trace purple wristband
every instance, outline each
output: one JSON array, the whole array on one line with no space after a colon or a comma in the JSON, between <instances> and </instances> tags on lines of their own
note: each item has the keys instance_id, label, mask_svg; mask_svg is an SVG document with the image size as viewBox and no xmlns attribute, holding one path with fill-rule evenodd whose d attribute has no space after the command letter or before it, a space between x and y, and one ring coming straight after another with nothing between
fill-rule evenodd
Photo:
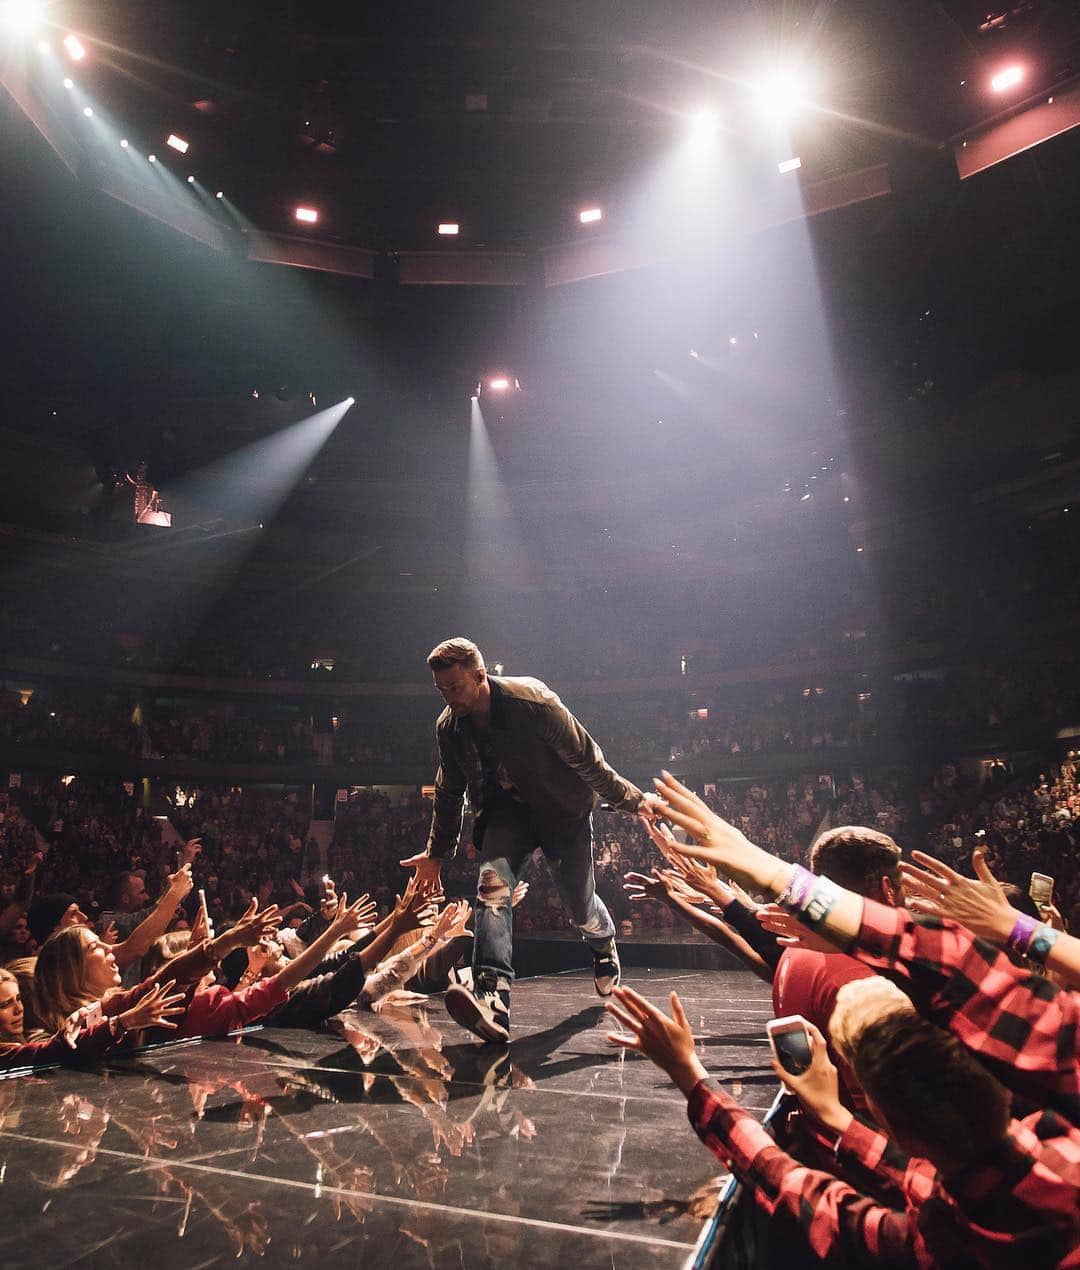
<instances>
[{"instance_id":1,"label":"purple wristband","mask_svg":"<svg viewBox=\"0 0 1080 1270\"><path fill-rule=\"evenodd\" d=\"M776 899L779 904L785 907L797 910L801 910L807 902L817 880L814 874L800 865L796 864L790 881L783 893Z\"/></svg>"},{"instance_id":2,"label":"purple wristband","mask_svg":"<svg viewBox=\"0 0 1080 1270\"><path fill-rule=\"evenodd\" d=\"M1037 920L1026 914L1018 913L1012 930L1006 942L1009 950L1020 955L1026 955L1031 941L1038 924Z\"/></svg>"}]
</instances>

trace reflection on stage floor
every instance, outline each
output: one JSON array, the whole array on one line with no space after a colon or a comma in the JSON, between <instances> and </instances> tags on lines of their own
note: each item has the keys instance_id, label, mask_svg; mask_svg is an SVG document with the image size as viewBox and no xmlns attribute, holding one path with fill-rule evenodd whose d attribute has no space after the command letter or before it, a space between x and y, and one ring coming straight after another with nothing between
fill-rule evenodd
<instances>
[{"instance_id":1,"label":"reflection on stage floor","mask_svg":"<svg viewBox=\"0 0 1080 1270\"><path fill-rule=\"evenodd\" d=\"M0 1175L9 1218L0 1237L0 1265L199 1267L259 1259L262 1264L386 1264L425 1267L531 1264L589 1266L680 1265L690 1252L715 1194L720 1165L696 1140L686 1121L682 1097L649 1062L605 1045L606 1020L588 974L574 973L518 982L513 993L514 1039L509 1049L476 1044L445 1015L440 997L374 1014L346 1013L325 1032L263 1030L235 1038L167 1047L111 1063L101 1072L56 1071L0 1082ZM776 1090L763 1029L770 1012L768 989L745 972L633 970L629 981L660 1003L673 988L682 995L709 1069L760 1116Z\"/></svg>"}]
</instances>

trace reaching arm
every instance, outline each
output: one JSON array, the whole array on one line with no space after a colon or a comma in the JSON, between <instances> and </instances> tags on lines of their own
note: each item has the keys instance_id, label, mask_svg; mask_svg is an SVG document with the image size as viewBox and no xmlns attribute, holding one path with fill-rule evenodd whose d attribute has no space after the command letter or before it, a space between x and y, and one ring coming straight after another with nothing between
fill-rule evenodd
<instances>
[{"instance_id":1,"label":"reaching arm","mask_svg":"<svg viewBox=\"0 0 1080 1270\"><path fill-rule=\"evenodd\" d=\"M593 738L553 692L549 699L536 706L538 733L547 745L601 798L619 810L629 813L638 813L646 799L641 790L614 771L606 761L602 751Z\"/></svg>"},{"instance_id":2,"label":"reaching arm","mask_svg":"<svg viewBox=\"0 0 1080 1270\"><path fill-rule=\"evenodd\" d=\"M461 901L446 905L434 923L420 939L376 968L365 982L360 999L363 1003L372 1005L381 998L403 986L416 972L423 961L452 939L472 933L466 929L472 912L467 902Z\"/></svg>"},{"instance_id":3,"label":"reaching arm","mask_svg":"<svg viewBox=\"0 0 1080 1270\"><path fill-rule=\"evenodd\" d=\"M672 879L662 871L654 870L651 876L634 873L626 874L627 884L624 888L628 893L631 902L654 899L664 904L678 914L690 925L737 956L756 974L766 982L772 983L773 971L737 932L720 919L702 910L676 888Z\"/></svg>"},{"instance_id":4,"label":"reaching arm","mask_svg":"<svg viewBox=\"0 0 1080 1270\"><path fill-rule=\"evenodd\" d=\"M1048 923L1037 923L1011 906L1001 885L994 877L981 850L973 852L974 879L965 877L930 855L913 851L913 858L922 869L902 861L901 866L910 909L919 913L950 918L963 924L980 936L999 946L1030 952L1033 948L1041 953L1039 959L1070 989L1080 989L1080 940L1064 931L1055 929Z\"/></svg>"},{"instance_id":5,"label":"reaching arm","mask_svg":"<svg viewBox=\"0 0 1080 1270\"><path fill-rule=\"evenodd\" d=\"M777 895L792 916L875 970L887 970L903 978L903 987L925 1018L950 1031L989 1065L1005 1084L1080 1123L1080 1072L1077 1061L1077 1044L1080 1031L1080 998L1014 966L1006 956L956 923L929 918L915 920L910 913L863 899L794 865L776 860L710 811L691 791L667 774L656 784L667 806L666 814L693 836L696 845L683 847L683 852L745 879L753 888Z\"/></svg>"},{"instance_id":6,"label":"reaching arm","mask_svg":"<svg viewBox=\"0 0 1080 1270\"><path fill-rule=\"evenodd\" d=\"M150 948L154 941L166 932L182 902L191 891L193 884L190 864L184 864L170 877L166 890L151 913L135 928L123 942L113 946L112 950L118 966L122 969L140 960Z\"/></svg>"},{"instance_id":7,"label":"reaching arm","mask_svg":"<svg viewBox=\"0 0 1080 1270\"><path fill-rule=\"evenodd\" d=\"M467 786L466 776L456 758L450 751L441 732L437 728L437 739L439 751L439 766L436 774L431 827L425 853L430 859L437 860L453 857L456 853L460 836L464 810L464 798Z\"/></svg>"},{"instance_id":8,"label":"reaching arm","mask_svg":"<svg viewBox=\"0 0 1080 1270\"><path fill-rule=\"evenodd\" d=\"M805 1167L779 1147L751 1114L710 1083L694 1049L693 1036L678 996L672 992L670 1017L628 988L615 988L616 1001L606 1007L626 1031L608 1036L609 1042L643 1053L670 1076L686 1096L689 1120L705 1145L754 1191L755 1200L770 1214L783 1209L799 1224L814 1252L823 1260L833 1253L846 1253L856 1265L871 1267L914 1265L914 1231L906 1215L880 1205L827 1172Z\"/></svg>"},{"instance_id":9,"label":"reaching arm","mask_svg":"<svg viewBox=\"0 0 1080 1270\"><path fill-rule=\"evenodd\" d=\"M364 923L365 916L371 916L374 907L369 896L365 895L349 906L346 897L341 897L335 917L325 931L273 978L278 987L290 991L306 978L319 964L336 941L349 931Z\"/></svg>"}]
</instances>

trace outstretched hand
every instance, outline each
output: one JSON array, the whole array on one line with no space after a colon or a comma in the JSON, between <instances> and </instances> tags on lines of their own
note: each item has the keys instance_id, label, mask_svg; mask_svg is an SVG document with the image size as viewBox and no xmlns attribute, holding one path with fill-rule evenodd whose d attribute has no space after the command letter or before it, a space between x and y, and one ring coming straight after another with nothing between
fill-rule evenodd
<instances>
[{"instance_id":1,"label":"outstretched hand","mask_svg":"<svg viewBox=\"0 0 1080 1270\"><path fill-rule=\"evenodd\" d=\"M708 863L724 874L733 874L753 885L765 886L780 871L780 863L752 843L736 828L718 816L692 791L666 771L654 783L663 803L663 814L692 837L694 843L676 844L679 854Z\"/></svg>"},{"instance_id":2,"label":"outstretched hand","mask_svg":"<svg viewBox=\"0 0 1080 1270\"><path fill-rule=\"evenodd\" d=\"M691 1029L678 995L672 991L669 998L672 1013L670 1017L631 988L621 985L613 989L614 1000L606 1003L605 1008L625 1030L607 1035L607 1043L644 1054L669 1075L686 1095L707 1075L697 1056Z\"/></svg>"},{"instance_id":3,"label":"outstretched hand","mask_svg":"<svg viewBox=\"0 0 1080 1270\"><path fill-rule=\"evenodd\" d=\"M417 884L422 893L430 895L438 894L441 890L441 860L428 856L426 852L422 852L400 861L401 867L414 869Z\"/></svg>"},{"instance_id":4,"label":"outstretched hand","mask_svg":"<svg viewBox=\"0 0 1080 1270\"><path fill-rule=\"evenodd\" d=\"M916 851L911 854L921 869L903 860L900 864L908 906L915 913L944 917L960 922L979 936L999 943L1007 939L1019 914L1009 904L1001 884L995 879L986 862L984 851L976 849L972 860L977 879L968 879L930 855Z\"/></svg>"},{"instance_id":5,"label":"outstretched hand","mask_svg":"<svg viewBox=\"0 0 1080 1270\"><path fill-rule=\"evenodd\" d=\"M130 1009L119 1016L119 1021L127 1032L156 1027L173 1030L178 1026L170 1020L185 1013L185 993L175 991L175 981L171 980L151 985L136 1001Z\"/></svg>"},{"instance_id":6,"label":"outstretched hand","mask_svg":"<svg viewBox=\"0 0 1080 1270\"><path fill-rule=\"evenodd\" d=\"M810 951L832 953L838 951L837 946L831 943L822 936L811 930L785 909L775 904L759 907L756 914L759 923L777 937L777 942L784 947L795 947Z\"/></svg>"},{"instance_id":7,"label":"outstretched hand","mask_svg":"<svg viewBox=\"0 0 1080 1270\"><path fill-rule=\"evenodd\" d=\"M281 920L277 905L272 905L260 912L257 899L253 899L241 918L233 927L218 938L219 945L229 951L242 947L249 947L275 931Z\"/></svg>"},{"instance_id":8,"label":"outstretched hand","mask_svg":"<svg viewBox=\"0 0 1080 1270\"><path fill-rule=\"evenodd\" d=\"M473 913L467 901L457 901L449 904L441 911L432 928L430 933L433 938L440 941L448 941L457 937L473 935L467 927Z\"/></svg>"},{"instance_id":9,"label":"outstretched hand","mask_svg":"<svg viewBox=\"0 0 1080 1270\"><path fill-rule=\"evenodd\" d=\"M350 905L347 896L343 894L338 901L336 909L328 927L328 932L332 932L335 936L342 936L362 926L368 925L377 912L375 904L367 893L361 896Z\"/></svg>"}]
</instances>

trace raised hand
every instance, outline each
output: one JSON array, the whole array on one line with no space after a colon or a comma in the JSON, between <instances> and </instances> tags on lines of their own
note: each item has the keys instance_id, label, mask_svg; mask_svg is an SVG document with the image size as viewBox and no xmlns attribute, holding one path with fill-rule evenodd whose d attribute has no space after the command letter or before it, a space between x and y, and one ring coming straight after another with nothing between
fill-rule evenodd
<instances>
[{"instance_id":1,"label":"raised hand","mask_svg":"<svg viewBox=\"0 0 1080 1270\"><path fill-rule=\"evenodd\" d=\"M193 865L197 857L203 850L201 839L197 837L187 841L181 850L179 858L181 867Z\"/></svg>"},{"instance_id":2,"label":"raised hand","mask_svg":"<svg viewBox=\"0 0 1080 1270\"><path fill-rule=\"evenodd\" d=\"M654 869L650 875L634 872L630 872L625 875L624 889L627 893L630 902L654 901L666 902L669 894L667 885L661 872Z\"/></svg>"},{"instance_id":3,"label":"raised hand","mask_svg":"<svg viewBox=\"0 0 1080 1270\"><path fill-rule=\"evenodd\" d=\"M157 1027L173 1030L178 1025L170 1020L185 1013L185 992L175 992L175 980L152 985L129 1010L118 1016L121 1024L126 1031L138 1031L142 1029Z\"/></svg>"},{"instance_id":4,"label":"raised hand","mask_svg":"<svg viewBox=\"0 0 1080 1270\"><path fill-rule=\"evenodd\" d=\"M668 826L655 817L651 818L641 815L642 824L650 838L661 854L670 863L678 854L680 846ZM654 803L659 804L659 800L654 798Z\"/></svg>"},{"instance_id":5,"label":"raised hand","mask_svg":"<svg viewBox=\"0 0 1080 1270\"><path fill-rule=\"evenodd\" d=\"M396 899L395 910L399 920L403 922L406 930L430 926L437 918L437 905L443 897L438 893L429 893L421 889L415 874L408 882L401 896Z\"/></svg>"},{"instance_id":6,"label":"raised hand","mask_svg":"<svg viewBox=\"0 0 1080 1270\"><path fill-rule=\"evenodd\" d=\"M529 889L529 883L526 881L518 881L514 888L511 897L511 907L515 908L523 901L527 894Z\"/></svg>"},{"instance_id":7,"label":"raised hand","mask_svg":"<svg viewBox=\"0 0 1080 1270\"><path fill-rule=\"evenodd\" d=\"M320 910L323 920L329 922L333 920L338 906L338 897L334 880L328 875L324 875L321 882L322 892L320 903Z\"/></svg>"},{"instance_id":8,"label":"raised hand","mask_svg":"<svg viewBox=\"0 0 1080 1270\"><path fill-rule=\"evenodd\" d=\"M115 920L111 920L102 932L101 936L102 942L111 945L116 945L119 941L119 931Z\"/></svg>"},{"instance_id":9,"label":"raised hand","mask_svg":"<svg viewBox=\"0 0 1080 1270\"><path fill-rule=\"evenodd\" d=\"M257 899L252 899L245 913L235 925L214 941L218 946L217 950L221 956L228 955L220 949L230 951L242 947L249 947L258 943L263 938L274 933L281 920L277 905L272 905L259 912Z\"/></svg>"},{"instance_id":10,"label":"raised hand","mask_svg":"<svg viewBox=\"0 0 1080 1270\"><path fill-rule=\"evenodd\" d=\"M376 905L366 893L350 905L346 895L342 895L339 901L329 928L337 934L344 934L361 926L368 925L376 913Z\"/></svg>"},{"instance_id":11,"label":"raised hand","mask_svg":"<svg viewBox=\"0 0 1080 1270\"><path fill-rule=\"evenodd\" d=\"M178 903L185 899L193 888L192 867L190 863L183 863L174 874L169 875L167 889L170 894Z\"/></svg>"},{"instance_id":12,"label":"raised hand","mask_svg":"<svg viewBox=\"0 0 1080 1270\"><path fill-rule=\"evenodd\" d=\"M669 1075L687 1095L706 1074L697 1056L692 1032L678 995L672 991L670 995L671 1017L665 1014L632 989L621 985L613 990L614 1000L606 1003L605 1008L626 1031L607 1035L608 1043L644 1054Z\"/></svg>"},{"instance_id":13,"label":"raised hand","mask_svg":"<svg viewBox=\"0 0 1080 1270\"><path fill-rule=\"evenodd\" d=\"M932 856L918 851L911 853L922 869L901 860L900 865L908 908L917 913L945 917L960 922L980 937L999 942L1006 940L1011 932L1018 914L1009 904L1001 885L993 876L980 849L973 852L973 865L978 879L966 878Z\"/></svg>"},{"instance_id":14,"label":"raised hand","mask_svg":"<svg viewBox=\"0 0 1080 1270\"><path fill-rule=\"evenodd\" d=\"M769 873L769 856L754 845L736 828L713 813L701 799L666 770L654 783L663 803L665 816L686 831L695 841L691 844L675 844L679 854L707 862L726 874L732 873L748 878L763 868Z\"/></svg>"},{"instance_id":15,"label":"raised hand","mask_svg":"<svg viewBox=\"0 0 1080 1270\"><path fill-rule=\"evenodd\" d=\"M471 906L465 901L456 901L446 906L440 913L431 930L431 936L438 940L449 940L462 936L473 935L467 927L472 915Z\"/></svg>"}]
</instances>

